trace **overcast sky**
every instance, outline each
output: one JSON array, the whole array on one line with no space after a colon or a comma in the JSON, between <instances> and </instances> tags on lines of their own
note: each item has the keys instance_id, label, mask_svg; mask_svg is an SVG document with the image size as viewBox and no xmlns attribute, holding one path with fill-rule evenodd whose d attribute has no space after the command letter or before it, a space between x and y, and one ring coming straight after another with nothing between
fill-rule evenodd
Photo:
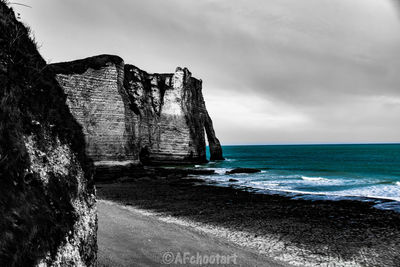
<instances>
[{"instance_id":1,"label":"overcast sky","mask_svg":"<svg viewBox=\"0 0 400 267\"><path fill-rule=\"evenodd\" d=\"M187 66L194 76L203 80L203 93L218 136L223 144L333 143L364 142L400 142L400 17L399 6L390 0L172 0L20 0L15 2L31 5L32 9L15 5L15 9L21 13L21 19L32 28L44 58L52 63L77 59L104 53L120 55L127 63L133 64L149 72L173 72L177 66Z\"/></svg>"}]
</instances>

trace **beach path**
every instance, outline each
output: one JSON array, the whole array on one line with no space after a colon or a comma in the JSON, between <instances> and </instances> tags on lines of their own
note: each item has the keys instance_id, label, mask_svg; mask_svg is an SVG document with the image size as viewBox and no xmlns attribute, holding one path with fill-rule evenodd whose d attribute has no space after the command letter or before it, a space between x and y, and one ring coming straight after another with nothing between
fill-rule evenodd
<instances>
[{"instance_id":1,"label":"beach path","mask_svg":"<svg viewBox=\"0 0 400 267\"><path fill-rule=\"evenodd\" d=\"M286 266L269 259L255 252L241 248L227 241L196 230L192 227L164 221L159 219L156 215L148 213L130 206L126 206L110 201L98 200L98 263L100 267L111 266L230 266ZM214 264L205 264L205 259L214 260ZM223 264L223 260L228 261L231 264ZM194 263L202 261L202 265L189 263ZM234 258L236 254L236 263Z\"/></svg>"}]
</instances>

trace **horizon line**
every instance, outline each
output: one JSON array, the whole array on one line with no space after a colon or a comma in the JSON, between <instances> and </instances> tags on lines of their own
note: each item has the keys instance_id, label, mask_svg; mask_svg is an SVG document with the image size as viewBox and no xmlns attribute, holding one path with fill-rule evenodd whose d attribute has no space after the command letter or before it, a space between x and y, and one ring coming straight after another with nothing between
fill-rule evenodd
<instances>
[{"instance_id":1,"label":"horizon line","mask_svg":"<svg viewBox=\"0 0 400 267\"><path fill-rule=\"evenodd\" d=\"M261 146L288 145L337 145L396 145L400 144L400 142L351 142L342 142L344 143L336 142L332 142L330 143L273 143L247 144L221 144L221 146Z\"/></svg>"}]
</instances>

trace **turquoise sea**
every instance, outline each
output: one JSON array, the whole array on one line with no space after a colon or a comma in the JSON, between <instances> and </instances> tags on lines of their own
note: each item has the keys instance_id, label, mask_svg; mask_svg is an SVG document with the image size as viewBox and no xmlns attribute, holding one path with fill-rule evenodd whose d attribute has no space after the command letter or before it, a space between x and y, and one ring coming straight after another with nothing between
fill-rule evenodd
<instances>
[{"instance_id":1,"label":"turquoise sea","mask_svg":"<svg viewBox=\"0 0 400 267\"><path fill-rule=\"evenodd\" d=\"M295 198L322 199L338 200L343 199L356 199L364 201L377 201L377 207L388 209L400 209L400 144L352 144L334 145L266 145L244 146L223 146L225 161L217 161L202 165L196 165L197 168L213 169L218 174L205 177L208 181L215 182L219 185L224 186L246 187L252 190L262 193L276 193L289 195ZM256 168L262 170L259 174L241 174L225 175L225 172L237 167ZM239 180L231 183L229 179ZM392 202L378 200L388 199Z\"/></svg>"}]
</instances>

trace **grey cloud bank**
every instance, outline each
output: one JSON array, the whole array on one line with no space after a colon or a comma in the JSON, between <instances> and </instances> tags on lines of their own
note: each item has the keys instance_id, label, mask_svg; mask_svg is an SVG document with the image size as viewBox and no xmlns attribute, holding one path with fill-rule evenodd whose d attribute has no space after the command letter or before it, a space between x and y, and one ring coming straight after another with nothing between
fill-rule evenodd
<instances>
[{"instance_id":1,"label":"grey cloud bank","mask_svg":"<svg viewBox=\"0 0 400 267\"><path fill-rule=\"evenodd\" d=\"M261 143L378 142L400 142L400 125L397 118L400 111L400 17L398 1L382 0L303 0L203 1L185 0L109 1L47 0L29 1L21 1L33 8L15 7L21 14L22 19L32 27L39 42L43 56L52 62L71 60L103 53L116 54L137 65L160 72L171 72L179 65L187 66L195 77L203 79L203 89L206 102L221 141L226 144Z\"/></svg>"}]
</instances>

